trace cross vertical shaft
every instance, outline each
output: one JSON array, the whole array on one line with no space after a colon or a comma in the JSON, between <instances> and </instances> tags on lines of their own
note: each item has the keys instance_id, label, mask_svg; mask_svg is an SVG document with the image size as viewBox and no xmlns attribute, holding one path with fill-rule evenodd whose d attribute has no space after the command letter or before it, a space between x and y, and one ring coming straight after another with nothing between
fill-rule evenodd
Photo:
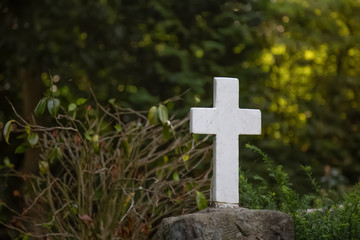
<instances>
[{"instance_id":1,"label":"cross vertical shaft","mask_svg":"<svg viewBox=\"0 0 360 240\"><path fill-rule=\"evenodd\" d=\"M211 202L218 203L238 203L239 199L239 192L238 188L239 176L238 177L239 162L238 135L232 136L226 136L222 134L219 134L215 136L214 144L213 163L213 175L211 193L210 198ZM221 161L217 160L221 158Z\"/></svg>"}]
</instances>

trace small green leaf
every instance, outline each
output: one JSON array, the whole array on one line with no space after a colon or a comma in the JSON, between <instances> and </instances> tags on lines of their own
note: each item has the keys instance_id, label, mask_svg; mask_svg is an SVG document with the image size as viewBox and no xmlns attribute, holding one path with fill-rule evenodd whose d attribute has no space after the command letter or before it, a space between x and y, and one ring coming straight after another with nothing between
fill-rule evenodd
<instances>
[{"instance_id":1,"label":"small green leaf","mask_svg":"<svg viewBox=\"0 0 360 240\"><path fill-rule=\"evenodd\" d=\"M58 158L62 158L62 152L60 148L61 147L56 147L57 156Z\"/></svg>"},{"instance_id":2,"label":"small green leaf","mask_svg":"<svg viewBox=\"0 0 360 240\"><path fill-rule=\"evenodd\" d=\"M70 103L68 106L68 111L71 112L76 110L77 106L75 103Z\"/></svg>"},{"instance_id":3,"label":"small green leaf","mask_svg":"<svg viewBox=\"0 0 360 240\"><path fill-rule=\"evenodd\" d=\"M10 168L14 168L14 164L11 163L9 158L7 157L5 157L4 161L3 161L5 166Z\"/></svg>"},{"instance_id":4,"label":"small green leaf","mask_svg":"<svg viewBox=\"0 0 360 240\"><path fill-rule=\"evenodd\" d=\"M165 141L169 141L171 138L173 133L174 133L169 125L165 124L167 125L163 125L162 134L163 138Z\"/></svg>"},{"instance_id":5,"label":"small green leaf","mask_svg":"<svg viewBox=\"0 0 360 240\"><path fill-rule=\"evenodd\" d=\"M93 144L93 148L96 154L97 152L97 155L100 151L99 141L99 137L98 135L94 135L91 140Z\"/></svg>"},{"instance_id":6,"label":"small green leaf","mask_svg":"<svg viewBox=\"0 0 360 240\"><path fill-rule=\"evenodd\" d=\"M71 113L69 114L71 118L75 119L76 117L77 112L75 111L71 111L73 112L69 112Z\"/></svg>"},{"instance_id":7,"label":"small green leaf","mask_svg":"<svg viewBox=\"0 0 360 240\"><path fill-rule=\"evenodd\" d=\"M43 114L45 110L48 98L46 97L45 97L41 99L37 105L34 111L35 116L39 116Z\"/></svg>"},{"instance_id":8,"label":"small green leaf","mask_svg":"<svg viewBox=\"0 0 360 240\"><path fill-rule=\"evenodd\" d=\"M5 140L9 145L9 140L10 134L12 130L12 124L14 121L15 120L11 120L7 122L4 127L3 134L5 138Z\"/></svg>"},{"instance_id":9,"label":"small green leaf","mask_svg":"<svg viewBox=\"0 0 360 240\"><path fill-rule=\"evenodd\" d=\"M177 182L180 180L178 172L174 172L173 175L173 180Z\"/></svg>"},{"instance_id":10,"label":"small green leaf","mask_svg":"<svg viewBox=\"0 0 360 240\"><path fill-rule=\"evenodd\" d=\"M26 125L25 130L26 134L29 135L31 131L31 127L28 125Z\"/></svg>"},{"instance_id":11,"label":"small green leaf","mask_svg":"<svg viewBox=\"0 0 360 240\"><path fill-rule=\"evenodd\" d=\"M18 146L15 150L15 154L20 154L25 152L26 151L26 147L23 145Z\"/></svg>"},{"instance_id":12,"label":"small green leaf","mask_svg":"<svg viewBox=\"0 0 360 240\"><path fill-rule=\"evenodd\" d=\"M78 213L78 205L77 204L73 204L73 205L70 209L71 213L74 215Z\"/></svg>"},{"instance_id":13,"label":"small green leaf","mask_svg":"<svg viewBox=\"0 0 360 240\"><path fill-rule=\"evenodd\" d=\"M94 142L93 145L94 152L97 154L100 154L100 146L99 142Z\"/></svg>"},{"instance_id":14,"label":"small green leaf","mask_svg":"<svg viewBox=\"0 0 360 240\"><path fill-rule=\"evenodd\" d=\"M192 136L194 140L195 143L198 142L200 137L199 134L192 134Z\"/></svg>"},{"instance_id":15,"label":"small green leaf","mask_svg":"<svg viewBox=\"0 0 360 240\"><path fill-rule=\"evenodd\" d=\"M154 106L152 106L149 111L148 114L148 119L151 125L154 125L158 123L157 108Z\"/></svg>"},{"instance_id":16,"label":"small green leaf","mask_svg":"<svg viewBox=\"0 0 360 240\"><path fill-rule=\"evenodd\" d=\"M113 105L115 104L116 99L114 98L112 98L108 100L109 103Z\"/></svg>"},{"instance_id":17,"label":"small green leaf","mask_svg":"<svg viewBox=\"0 0 360 240\"><path fill-rule=\"evenodd\" d=\"M123 128L119 125L115 125L114 128L117 132L120 132L122 129Z\"/></svg>"},{"instance_id":18,"label":"small green leaf","mask_svg":"<svg viewBox=\"0 0 360 240\"><path fill-rule=\"evenodd\" d=\"M21 240L29 240L29 236L31 236L31 234L29 233L27 233L21 236Z\"/></svg>"},{"instance_id":19,"label":"small green leaf","mask_svg":"<svg viewBox=\"0 0 360 240\"><path fill-rule=\"evenodd\" d=\"M39 137L37 133L31 133L28 137L28 142L30 145L32 147L36 145L39 139Z\"/></svg>"},{"instance_id":20,"label":"small green leaf","mask_svg":"<svg viewBox=\"0 0 360 240\"><path fill-rule=\"evenodd\" d=\"M60 148L58 147L56 147L52 149L49 155L49 160L50 164L53 164L54 160L57 159L62 158L62 152Z\"/></svg>"},{"instance_id":21,"label":"small green leaf","mask_svg":"<svg viewBox=\"0 0 360 240\"><path fill-rule=\"evenodd\" d=\"M182 158L184 162L188 161L189 159L189 155L184 155Z\"/></svg>"},{"instance_id":22,"label":"small green leaf","mask_svg":"<svg viewBox=\"0 0 360 240\"><path fill-rule=\"evenodd\" d=\"M194 187L193 183L188 182L187 184L186 182L186 190L189 191L193 189Z\"/></svg>"},{"instance_id":23,"label":"small green leaf","mask_svg":"<svg viewBox=\"0 0 360 240\"><path fill-rule=\"evenodd\" d=\"M168 120L168 111L166 107L167 106L165 106L161 104L160 104L158 109L158 113L160 121L164 124L166 124L166 123Z\"/></svg>"},{"instance_id":24,"label":"small green leaf","mask_svg":"<svg viewBox=\"0 0 360 240\"><path fill-rule=\"evenodd\" d=\"M197 105L198 102L199 104L201 100L199 96L199 95L195 95L194 98L194 100Z\"/></svg>"},{"instance_id":25,"label":"small green leaf","mask_svg":"<svg viewBox=\"0 0 360 240\"><path fill-rule=\"evenodd\" d=\"M99 140L99 136L98 135L94 135L91 140L93 142L98 142Z\"/></svg>"},{"instance_id":26,"label":"small green leaf","mask_svg":"<svg viewBox=\"0 0 360 240\"><path fill-rule=\"evenodd\" d=\"M23 139L28 137L28 134L22 134L16 137L18 139Z\"/></svg>"},{"instance_id":27,"label":"small green leaf","mask_svg":"<svg viewBox=\"0 0 360 240\"><path fill-rule=\"evenodd\" d=\"M198 209L201 210L207 208L207 200L204 194L198 191L196 191L196 204Z\"/></svg>"},{"instance_id":28,"label":"small green leaf","mask_svg":"<svg viewBox=\"0 0 360 240\"><path fill-rule=\"evenodd\" d=\"M53 222L48 222L50 223L43 223L42 225L43 227L49 229L47 230L52 230L50 229L54 226ZM22 240L24 240L23 238ZM27 238L26 240L28 240Z\"/></svg>"},{"instance_id":29,"label":"small green leaf","mask_svg":"<svg viewBox=\"0 0 360 240\"><path fill-rule=\"evenodd\" d=\"M46 174L49 170L49 166L48 162L44 161L40 161L39 163L39 167L40 171L42 174Z\"/></svg>"},{"instance_id":30,"label":"small green leaf","mask_svg":"<svg viewBox=\"0 0 360 240\"><path fill-rule=\"evenodd\" d=\"M60 107L60 100L56 98L52 98L47 101L47 107L49 112L51 116L55 117Z\"/></svg>"},{"instance_id":31,"label":"small green leaf","mask_svg":"<svg viewBox=\"0 0 360 240\"><path fill-rule=\"evenodd\" d=\"M76 100L76 105L80 106L81 105L83 104L88 100L84 98L80 98Z\"/></svg>"},{"instance_id":32,"label":"small green leaf","mask_svg":"<svg viewBox=\"0 0 360 240\"><path fill-rule=\"evenodd\" d=\"M90 141L92 141L92 140L91 136L87 133L84 133L85 138Z\"/></svg>"},{"instance_id":33,"label":"small green leaf","mask_svg":"<svg viewBox=\"0 0 360 240\"><path fill-rule=\"evenodd\" d=\"M173 109L175 106L175 104L171 101L169 101L166 105L167 109Z\"/></svg>"},{"instance_id":34,"label":"small green leaf","mask_svg":"<svg viewBox=\"0 0 360 240\"><path fill-rule=\"evenodd\" d=\"M123 140L121 143L122 146L126 156L129 158L130 156L130 145L128 141L127 140Z\"/></svg>"}]
</instances>

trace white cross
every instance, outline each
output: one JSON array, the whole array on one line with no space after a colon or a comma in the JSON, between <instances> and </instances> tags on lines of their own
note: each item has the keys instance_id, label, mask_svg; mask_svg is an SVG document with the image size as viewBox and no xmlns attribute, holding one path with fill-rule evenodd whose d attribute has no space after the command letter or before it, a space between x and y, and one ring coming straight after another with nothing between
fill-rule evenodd
<instances>
[{"instance_id":1,"label":"white cross","mask_svg":"<svg viewBox=\"0 0 360 240\"><path fill-rule=\"evenodd\" d=\"M213 162L213 176L211 190L211 201L217 205L226 204L239 204L239 151L238 138L240 134L244 135L261 134L261 114L260 110L254 109L239 109L239 83L237 78L224 78L214 77L214 108L191 108L190 115L190 132L198 134L216 134L214 145L215 143Z\"/></svg>"}]
</instances>

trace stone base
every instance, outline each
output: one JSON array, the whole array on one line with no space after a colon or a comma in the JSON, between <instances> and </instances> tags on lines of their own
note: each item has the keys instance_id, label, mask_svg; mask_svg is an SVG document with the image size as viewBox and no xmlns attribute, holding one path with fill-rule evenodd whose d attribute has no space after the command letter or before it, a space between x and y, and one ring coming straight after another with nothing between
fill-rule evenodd
<instances>
[{"instance_id":1,"label":"stone base","mask_svg":"<svg viewBox=\"0 0 360 240\"><path fill-rule=\"evenodd\" d=\"M160 240L232 240L292 240L295 238L293 223L291 216L282 212L266 210L251 210L244 208L207 208L197 213L163 219L157 234L157 239Z\"/></svg>"}]
</instances>

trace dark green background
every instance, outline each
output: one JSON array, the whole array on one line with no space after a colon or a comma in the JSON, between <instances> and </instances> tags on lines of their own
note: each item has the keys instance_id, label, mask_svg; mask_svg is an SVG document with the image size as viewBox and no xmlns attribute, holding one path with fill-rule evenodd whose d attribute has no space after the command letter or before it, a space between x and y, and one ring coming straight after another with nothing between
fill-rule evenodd
<instances>
[{"instance_id":1,"label":"dark green background","mask_svg":"<svg viewBox=\"0 0 360 240\"><path fill-rule=\"evenodd\" d=\"M148 110L152 105L190 89L175 106L167 106L180 117L186 114L191 106L212 106L212 78L216 76L240 78L240 107L262 109L263 131L261 136L241 137L241 166L248 173L261 175L264 171L261 161L243 148L246 141L257 145L274 159L276 163L284 165L299 189L306 191L307 187L302 183L305 176L300 169L299 164L312 165L317 180L327 174L324 184L333 186L340 191L343 184L353 184L358 181L360 169L359 97L360 83L359 75L360 45L360 1L334 0L313 1L307 0L238 1L198 0L194 1L156 0L124 1L88 0L38 1L2 0L0 6L0 127L15 116L5 98L11 101L19 112L29 119L38 101L49 88L51 76L60 77L55 94L60 98L64 106L80 97L89 97L87 90L90 85L99 100L106 105L108 99L115 98L120 106L133 108L137 110ZM7 156L20 169L23 155L13 155L16 139L11 139L12 145L8 146L0 135L0 162ZM323 172L326 165L339 172ZM46 116L41 123L50 124Z\"/></svg>"}]
</instances>

